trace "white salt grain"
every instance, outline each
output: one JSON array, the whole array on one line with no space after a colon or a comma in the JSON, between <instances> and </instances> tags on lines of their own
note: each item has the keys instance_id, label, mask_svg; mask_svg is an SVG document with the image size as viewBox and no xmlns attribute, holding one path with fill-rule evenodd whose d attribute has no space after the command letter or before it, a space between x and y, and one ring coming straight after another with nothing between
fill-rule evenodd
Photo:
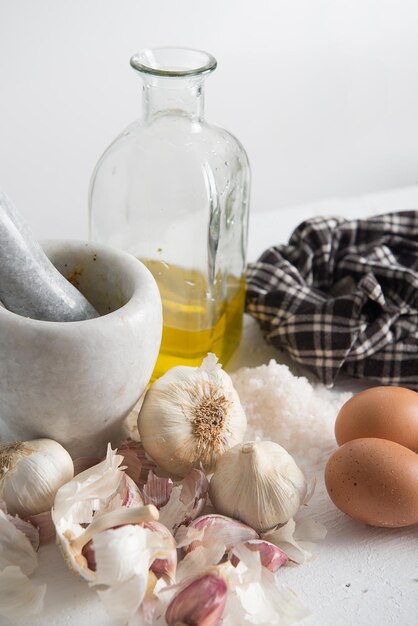
<instances>
[{"instance_id":1,"label":"white salt grain","mask_svg":"<svg viewBox=\"0 0 418 626\"><path fill-rule=\"evenodd\" d=\"M268 364L253 368L243 367L231 376L248 419L247 441L258 437L276 442L286 449L300 465L309 466L313 469L325 454L335 447L334 428L335 419L340 408L352 395L346 392L342 393L331 391L320 384L313 385L304 377L294 376L286 365L278 364L273 358Z\"/></svg>"}]
</instances>

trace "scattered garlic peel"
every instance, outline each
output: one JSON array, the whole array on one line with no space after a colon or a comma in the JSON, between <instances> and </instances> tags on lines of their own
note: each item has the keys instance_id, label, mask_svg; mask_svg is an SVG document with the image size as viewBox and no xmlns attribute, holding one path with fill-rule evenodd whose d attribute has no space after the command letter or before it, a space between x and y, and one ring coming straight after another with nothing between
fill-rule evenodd
<instances>
[{"instance_id":1,"label":"scattered garlic peel","mask_svg":"<svg viewBox=\"0 0 418 626\"><path fill-rule=\"evenodd\" d=\"M228 562L218 566L219 572L227 581L230 590L222 624L226 626L236 626L236 624L252 624L262 626L269 626L273 624L288 625L303 618L310 613L302 604L294 592L280 584L280 572L273 573L262 567L259 553L250 551L244 546L240 546L237 551L240 559L238 566L234 567Z\"/></svg>"},{"instance_id":2,"label":"scattered garlic peel","mask_svg":"<svg viewBox=\"0 0 418 626\"><path fill-rule=\"evenodd\" d=\"M32 524L30 519L26 520L21 519L18 515L8 515L7 510L5 503L0 510L4 512L10 522L14 525L16 529L22 532L29 540L34 550L37 551L39 547L40 543L40 535L39 530L35 527L37 526Z\"/></svg>"},{"instance_id":3,"label":"scattered garlic peel","mask_svg":"<svg viewBox=\"0 0 418 626\"><path fill-rule=\"evenodd\" d=\"M173 481L169 478L158 477L151 469L148 474L147 482L144 486L143 490L144 502L146 504L153 504L158 508L162 508L169 502L173 487Z\"/></svg>"},{"instance_id":4,"label":"scattered garlic peel","mask_svg":"<svg viewBox=\"0 0 418 626\"><path fill-rule=\"evenodd\" d=\"M214 542L213 544L207 547L201 546L190 552L181 560L177 567L177 571L176 580L178 584L194 578L206 572L221 561L226 551L225 544Z\"/></svg>"},{"instance_id":5,"label":"scattered garlic peel","mask_svg":"<svg viewBox=\"0 0 418 626\"><path fill-rule=\"evenodd\" d=\"M95 585L107 585L107 589L97 591L107 611L111 616L127 621L139 608L147 592L150 575L155 582L154 574L148 572L155 558L169 558L174 544L167 545L166 538L162 537L157 533L138 525L125 525L114 529L102 532L94 537L93 541L96 563L96 574Z\"/></svg>"},{"instance_id":6,"label":"scattered garlic peel","mask_svg":"<svg viewBox=\"0 0 418 626\"><path fill-rule=\"evenodd\" d=\"M37 530L39 538L39 544L43 545L54 539L56 535L55 531L55 527L52 521L51 512L50 510L29 517L28 520Z\"/></svg>"},{"instance_id":7,"label":"scattered garlic peel","mask_svg":"<svg viewBox=\"0 0 418 626\"><path fill-rule=\"evenodd\" d=\"M117 509L121 507L126 507L143 506L144 502L139 488L132 478L131 478L126 474L122 472L122 478L117 491L104 505L104 509L107 511Z\"/></svg>"},{"instance_id":8,"label":"scattered garlic peel","mask_svg":"<svg viewBox=\"0 0 418 626\"><path fill-rule=\"evenodd\" d=\"M201 545L203 538L205 532L204 527L200 529L188 526L181 525L175 533L176 545L178 549L189 546L193 542L197 542Z\"/></svg>"},{"instance_id":9,"label":"scattered garlic peel","mask_svg":"<svg viewBox=\"0 0 418 626\"><path fill-rule=\"evenodd\" d=\"M317 480L315 475L312 480L307 484L307 489L305 497L302 504L307 505L311 499L314 494L316 488Z\"/></svg>"},{"instance_id":10,"label":"scattered garlic peel","mask_svg":"<svg viewBox=\"0 0 418 626\"><path fill-rule=\"evenodd\" d=\"M0 570L10 565L19 567L25 575L29 575L37 568L37 557L34 549L29 540L23 532L17 528L13 521L9 519L9 516L0 510Z\"/></svg>"},{"instance_id":11,"label":"scattered garlic peel","mask_svg":"<svg viewBox=\"0 0 418 626\"><path fill-rule=\"evenodd\" d=\"M197 518L190 524L190 528L204 530L204 534L202 540L192 540L188 546L188 550L194 550L200 545L207 547L215 543L221 544L226 547L226 551L230 550L239 543L252 539L260 538L256 531L244 524L231 518L217 514L209 514Z\"/></svg>"},{"instance_id":12,"label":"scattered garlic peel","mask_svg":"<svg viewBox=\"0 0 418 626\"><path fill-rule=\"evenodd\" d=\"M57 492L52 510L52 518L59 535L65 523L79 524L92 522L94 512L99 506L101 501L106 502L117 492L124 475L121 466L124 457L115 454L109 446L105 460L81 473L60 488Z\"/></svg>"},{"instance_id":13,"label":"scattered garlic peel","mask_svg":"<svg viewBox=\"0 0 418 626\"><path fill-rule=\"evenodd\" d=\"M73 549L81 552L82 548L97 534L119 525L130 524L138 524L154 520L158 520L159 516L158 511L154 505L146 505L146 506L135 508L122 508L102 514L94 519L82 534L70 542Z\"/></svg>"},{"instance_id":14,"label":"scattered garlic peel","mask_svg":"<svg viewBox=\"0 0 418 626\"><path fill-rule=\"evenodd\" d=\"M263 539L269 541L284 551L291 560L299 564L303 563L312 558L316 541L324 539L327 531L322 524L306 517L295 521L292 517L283 527L273 529L261 535Z\"/></svg>"},{"instance_id":15,"label":"scattered garlic peel","mask_svg":"<svg viewBox=\"0 0 418 626\"><path fill-rule=\"evenodd\" d=\"M159 577L163 576L169 581L173 582L175 578L177 563L177 553L176 542L170 531L162 524L158 521L151 521L143 524L144 527L153 532L158 534L161 542L165 547L160 553L156 553L150 569L152 573Z\"/></svg>"},{"instance_id":16,"label":"scattered garlic peel","mask_svg":"<svg viewBox=\"0 0 418 626\"><path fill-rule=\"evenodd\" d=\"M183 524L188 523L201 513L206 503L208 487L208 482L206 476L200 469L193 468L182 481L172 487L169 501L160 510L160 522L167 526L173 533Z\"/></svg>"},{"instance_id":17,"label":"scattered garlic peel","mask_svg":"<svg viewBox=\"0 0 418 626\"><path fill-rule=\"evenodd\" d=\"M154 471L157 467L156 464L146 453L141 442L136 440L128 439L118 448L117 453L123 456L123 462L126 467L125 473L133 479L138 486L142 486L146 484L150 470Z\"/></svg>"},{"instance_id":18,"label":"scattered garlic peel","mask_svg":"<svg viewBox=\"0 0 418 626\"><path fill-rule=\"evenodd\" d=\"M0 572L0 615L10 619L15 619L24 618L34 614L38 614L42 611L46 589L46 585L34 586L27 576L22 571L20 567L14 565L10 565Z\"/></svg>"},{"instance_id":19,"label":"scattered garlic peel","mask_svg":"<svg viewBox=\"0 0 418 626\"><path fill-rule=\"evenodd\" d=\"M0 615L10 618L24 617L42 611L46 586L34 587L28 576L37 568L37 557L35 551L28 538L19 528L20 524L29 524L18 520L0 509L0 571L0 609Z\"/></svg>"},{"instance_id":20,"label":"scattered garlic peel","mask_svg":"<svg viewBox=\"0 0 418 626\"><path fill-rule=\"evenodd\" d=\"M95 573L88 568L87 560L80 551L75 549L72 542L85 532L84 524L91 524L94 517L105 513L110 509L120 509L126 496L126 489L130 489L133 483L124 473L120 466L123 460L122 456L116 454L109 444L106 459L92 468L86 470L61 487L57 492L51 514L56 530L58 542L68 567L89 581L94 581ZM134 485L135 491L138 492L138 488Z\"/></svg>"},{"instance_id":21,"label":"scattered garlic peel","mask_svg":"<svg viewBox=\"0 0 418 626\"><path fill-rule=\"evenodd\" d=\"M239 561L239 554L242 547L246 548L248 550L259 553L262 566L275 573L277 570L288 562L288 557L280 548L268 541L260 539L253 539L239 544L230 551L229 557L233 565L236 565Z\"/></svg>"}]
</instances>

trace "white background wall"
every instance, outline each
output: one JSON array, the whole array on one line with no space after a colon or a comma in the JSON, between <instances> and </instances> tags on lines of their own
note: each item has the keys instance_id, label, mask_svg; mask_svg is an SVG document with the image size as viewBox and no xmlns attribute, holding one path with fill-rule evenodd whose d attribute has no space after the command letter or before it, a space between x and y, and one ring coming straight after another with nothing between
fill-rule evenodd
<instances>
[{"instance_id":1,"label":"white background wall","mask_svg":"<svg viewBox=\"0 0 418 626\"><path fill-rule=\"evenodd\" d=\"M38 237L85 237L87 233L87 191L91 171L104 148L140 111L140 84L129 64L131 54L144 47L172 44L206 49L218 57L218 70L207 80L206 107L208 117L234 132L246 146L253 169L252 211L259 211L291 205L328 196L355 194L415 183L418 179L418 3L414 0L206 0L0 0L0 187L9 194L28 219Z\"/></svg>"}]
</instances>

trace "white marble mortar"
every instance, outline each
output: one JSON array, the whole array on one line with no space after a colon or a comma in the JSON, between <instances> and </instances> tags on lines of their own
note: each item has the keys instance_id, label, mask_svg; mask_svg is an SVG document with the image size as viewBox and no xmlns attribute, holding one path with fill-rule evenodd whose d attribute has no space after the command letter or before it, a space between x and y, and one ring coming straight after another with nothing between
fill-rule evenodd
<instances>
[{"instance_id":1,"label":"white marble mortar","mask_svg":"<svg viewBox=\"0 0 418 626\"><path fill-rule=\"evenodd\" d=\"M153 371L160 345L162 329L162 310L160 296L154 279L145 266L132 256L107 246L79 241L49 241L42 244L47 255L62 274L71 278L100 314L99 318L73 322L55 322L34 320L18 315L0 307L0 443L48 437L59 441L73 456L104 455L108 441L115 443L119 442L122 422L144 391Z\"/></svg>"}]
</instances>

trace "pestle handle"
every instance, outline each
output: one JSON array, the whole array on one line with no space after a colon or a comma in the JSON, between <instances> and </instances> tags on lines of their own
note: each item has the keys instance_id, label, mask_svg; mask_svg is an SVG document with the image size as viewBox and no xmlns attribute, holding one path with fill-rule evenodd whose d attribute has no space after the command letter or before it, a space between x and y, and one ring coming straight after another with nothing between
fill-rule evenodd
<instances>
[{"instance_id":1,"label":"pestle handle","mask_svg":"<svg viewBox=\"0 0 418 626\"><path fill-rule=\"evenodd\" d=\"M0 191L0 300L7 309L23 316L46 321L78 321L98 317L97 311L75 287L60 274L47 257L25 221L5 194Z\"/></svg>"}]
</instances>

